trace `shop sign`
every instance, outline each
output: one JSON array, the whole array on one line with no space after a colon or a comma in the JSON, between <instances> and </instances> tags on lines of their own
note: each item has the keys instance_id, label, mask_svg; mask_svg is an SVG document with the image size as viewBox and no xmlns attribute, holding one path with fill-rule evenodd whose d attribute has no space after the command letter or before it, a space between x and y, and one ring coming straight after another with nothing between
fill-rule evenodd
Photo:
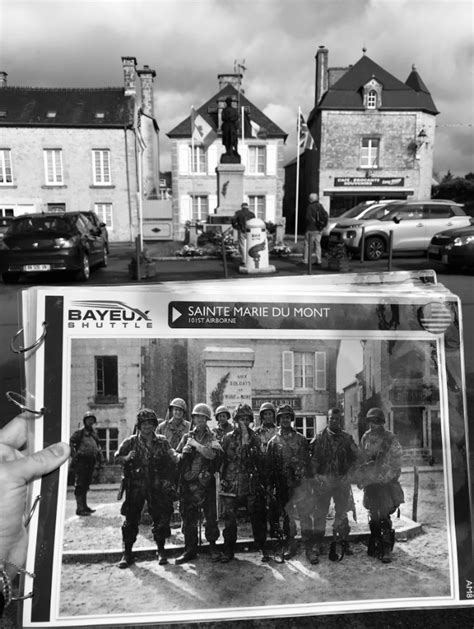
<instances>
[{"instance_id":1,"label":"shop sign","mask_svg":"<svg viewBox=\"0 0 474 629\"><path fill-rule=\"evenodd\" d=\"M302 406L301 397L280 397L274 396L272 397L268 396L266 397L252 397L252 409L258 412L262 404L266 402L270 402L277 408L281 405L288 405L294 410L301 410Z\"/></svg>"},{"instance_id":2,"label":"shop sign","mask_svg":"<svg viewBox=\"0 0 474 629\"><path fill-rule=\"evenodd\" d=\"M391 388L389 395L390 402L393 404L423 404L436 403L439 399L439 392L436 386L423 385L417 388L395 387Z\"/></svg>"},{"instance_id":3,"label":"shop sign","mask_svg":"<svg viewBox=\"0 0 474 629\"><path fill-rule=\"evenodd\" d=\"M338 187L399 187L404 186L404 177L335 177L334 181L334 185Z\"/></svg>"}]
</instances>

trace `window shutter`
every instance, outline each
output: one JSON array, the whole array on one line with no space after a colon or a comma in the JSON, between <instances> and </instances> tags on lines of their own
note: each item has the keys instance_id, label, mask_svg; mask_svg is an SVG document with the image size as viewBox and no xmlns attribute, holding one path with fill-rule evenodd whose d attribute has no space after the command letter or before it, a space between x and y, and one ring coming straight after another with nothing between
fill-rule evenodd
<instances>
[{"instance_id":1,"label":"window shutter","mask_svg":"<svg viewBox=\"0 0 474 629\"><path fill-rule=\"evenodd\" d=\"M217 148L215 144L211 144L207 150L207 161L208 175L215 175L215 170L217 166Z\"/></svg>"},{"instance_id":2,"label":"window shutter","mask_svg":"<svg viewBox=\"0 0 474 629\"><path fill-rule=\"evenodd\" d=\"M294 355L292 351L286 350L282 352L282 390L294 390Z\"/></svg>"},{"instance_id":3,"label":"window shutter","mask_svg":"<svg viewBox=\"0 0 474 629\"><path fill-rule=\"evenodd\" d=\"M326 352L315 352L315 390L327 390L326 379Z\"/></svg>"},{"instance_id":4,"label":"window shutter","mask_svg":"<svg viewBox=\"0 0 474 629\"><path fill-rule=\"evenodd\" d=\"M277 148L276 144L269 143L266 148L266 174L275 176L277 171Z\"/></svg>"},{"instance_id":5,"label":"window shutter","mask_svg":"<svg viewBox=\"0 0 474 629\"><path fill-rule=\"evenodd\" d=\"M187 144L183 143L178 145L178 171L180 175L185 175L189 174L190 150Z\"/></svg>"},{"instance_id":6,"label":"window shutter","mask_svg":"<svg viewBox=\"0 0 474 629\"><path fill-rule=\"evenodd\" d=\"M266 213L265 220L275 223L276 217L276 200L275 195L266 195L265 199Z\"/></svg>"},{"instance_id":7,"label":"window shutter","mask_svg":"<svg viewBox=\"0 0 474 629\"><path fill-rule=\"evenodd\" d=\"M184 222L192 219L192 198L188 195L180 195L180 212L179 210L180 217L180 222Z\"/></svg>"}]
</instances>

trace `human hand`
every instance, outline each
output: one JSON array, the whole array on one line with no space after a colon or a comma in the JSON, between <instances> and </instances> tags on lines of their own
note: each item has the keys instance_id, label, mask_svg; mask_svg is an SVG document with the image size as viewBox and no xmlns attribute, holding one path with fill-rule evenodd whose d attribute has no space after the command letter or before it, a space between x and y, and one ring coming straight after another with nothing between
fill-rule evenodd
<instances>
[{"instance_id":1,"label":"human hand","mask_svg":"<svg viewBox=\"0 0 474 629\"><path fill-rule=\"evenodd\" d=\"M30 413L25 411L9 422L4 428L0 429L0 485L2 492L0 499L0 562L11 578L15 577L17 570L14 566L23 567L26 559L27 545L27 532L25 527L24 520L28 484L35 479L51 472L67 460L70 454L70 447L65 443L56 443L41 451L31 454L21 451L26 443L28 422L32 421Z\"/></svg>"},{"instance_id":2,"label":"human hand","mask_svg":"<svg viewBox=\"0 0 474 629\"><path fill-rule=\"evenodd\" d=\"M126 462L130 461L134 459L136 455L136 451L135 450L131 450L124 458L124 459Z\"/></svg>"}]
</instances>

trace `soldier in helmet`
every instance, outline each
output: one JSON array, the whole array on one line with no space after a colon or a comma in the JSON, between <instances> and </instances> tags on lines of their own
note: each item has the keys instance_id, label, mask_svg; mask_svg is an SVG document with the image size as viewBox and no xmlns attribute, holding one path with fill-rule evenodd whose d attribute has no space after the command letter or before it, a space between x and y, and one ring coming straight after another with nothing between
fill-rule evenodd
<instances>
[{"instance_id":1,"label":"soldier in helmet","mask_svg":"<svg viewBox=\"0 0 474 629\"><path fill-rule=\"evenodd\" d=\"M70 443L72 455L72 460L71 465L74 471L74 481L75 487L74 491L77 505L76 514L80 516L89 516L96 510L90 508L87 504L87 493L89 489L96 464L103 462L103 456L100 448L98 436L95 427L97 421L94 413L89 411L84 414L83 419L84 427L74 432L70 438Z\"/></svg>"},{"instance_id":2,"label":"soldier in helmet","mask_svg":"<svg viewBox=\"0 0 474 629\"><path fill-rule=\"evenodd\" d=\"M184 552L175 560L175 564L183 564L196 558L198 547L198 524L201 509L205 520L205 535L210 547L211 560L217 561L221 558L216 548L216 542L220 534L217 522L215 470L214 462L218 454L222 450L220 444L207 425L212 416L211 408L205 402L194 405L192 416L194 428L183 437L176 450L180 458L180 469L179 492L180 504L179 508L183 523L184 541Z\"/></svg>"},{"instance_id":3,"label":"soldier in helmet","mask_svg":"<svg viewBox=\"0 0 474 629\"><path fill-rule=\"evenodd\" d=\"M311 549L312 535L312 523L311 519L312 505L311 489L309 480L311 475L309 451L306 438L295 430L292 425L295 418L294 410L286 404L279 407L276 414L277 423L279 427L277 433L268 443L266 455L267 478L269 482L270 489L275 492L279 508L279 512L283 517L284 548L281 556L276 556L277 560L289 559L296 554L297 550L295 539L297 528L295 519L296 513L300 521L301 537L307 552ZM273 525L273 530L277 530L278 526Z\"/></svg>"},{"instance_id":4,"label":"soldier in helmet","mask_svg":"<svg viewBox=\"0 0 474 629\"><path fill-rule=\"evenodd\" d=\"M260 443L253 431L249 426L253 419L252 409L246 404L240 404L234 412L234 421L235 427L233 431L225 435L222 444L224 455L220 473L221 481L221 494L224 517L224 548L222 562L227 563L233 559L237 537L237 513L239 506L245 506L249 514L254 539L261 553L261 561L268 561L269 557L265 549L266 535L266 518L264 460L261 450Z\"/></svg>"},{"instance_id":5,"label":"soldier in helmet","mask_svg":"<svg viewBox=\"0 0 474 629\"><path fill-rule=\"evenodd\" d=\"M344 554L352 554L348 544L348 539L350 528L347 515L348 511L354 508L350 477L356 465L358 457L358 449L351 435L343 430L343 414L339 408L335 407L328 410L327 426L310 442L310 454L312 463L314 495L315 500L313 518L314 535L313 542L313 548L308 557L311 563L317 563L321 545L325 535L326 519L331 499L333 499L335 508L335 517L333 527L333 540L330 547L329 558L334 561L340 558L337 554L337 543L341 545L341 559Z\"/></svg>"},{"instance_id":6,"label":"soldier in helmet","mask_svg":"<svg viewBox=\"0 0 474 629\"><path fill-rule=\"evenodd\" d=\"M165 436L172 448L176 449L182 438L191 428L191 423L186 420L186 416L187 406L185 401L181 398L177 397L170 401L168 412L168 418L158 424L157 433Z\"/></svg>"},{"instance_id":7,"label":"soldier in helmet","mask_svg":"<svg viewBox=\"0 0 474 629\"><path fill-rule=\"evenodd\" d=\"M277 432L277 427L275 422L276 418L276 410L274 405L270 402L265 402L261 404L259 412L260 424L255 430L255 433L261 444L262 453L266 452L267 445L270 440Z\"/></svg>"},{"instance_id":8,"label":"soldier in helmet","mask_svg":"<svg viewBox=\"0 0 474 629\"><path fill-rule=\"evenodd\" d=\"M401 445L393 433L385 429L385 415L382 409L375 407L368 411L366 417L369 427L362 437L360 444L361 463L356 472L358 485L363 489L364 494L363 503L369 513L369 520L370 534L368 548L368 554L378 558L384 563L391 563L395 534L390 517L404 501L404 494L398 479L401 473Z\"/></svg>"},{"instance_id":9,"label":"soldier in helmet","mask_svg":"<svg viewBox=\"0 0 474 629\"><path fill-rule=\"evenodd\" d=\"M153 524L152 532L157 546L157 555L160 565L166 564L165 541L171 535L170 522L173 511L174 488L173 483L178 457L164 436L154 434L158 423L156 414L152 409L143 408L137 413L136 433L124 440L115 453L115 460L123 466L125 499L121 508L121 514L126 517L122 527L122 534L124 553L118 565L122 569L133 563L132 548L137 536L142 509L146 501Z\"/></svg>"},{"instance_id":10,"label":"soldier in helmet","mask_svg":"<svg viewBox=\"0 0 474 629\"><path fill-rule=\"evenodd\" d=\"M233 430L233 424L229 421L231 418L231 413L229 409L224 405L220 405L215 412L215 418L218 424L218 426L212 431L216 437L219 442L221 443L225 435Z\"/></svg>"}]
</instances>

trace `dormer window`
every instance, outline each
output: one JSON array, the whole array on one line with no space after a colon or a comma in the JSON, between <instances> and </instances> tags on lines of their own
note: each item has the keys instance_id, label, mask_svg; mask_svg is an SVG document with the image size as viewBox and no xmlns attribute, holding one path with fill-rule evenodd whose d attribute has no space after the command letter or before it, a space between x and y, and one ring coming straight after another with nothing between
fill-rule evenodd
<instances>
[{"instance_id":1,"label":"dormer window","mask_svg":"<svg viewBox=\"0 0 474 629\"><path fill-rule=\"evenodd\" d=\"M377 105L377 92L374 90L370 90L367 96L367 108L370 109L376 109Z\"/></svg>"},{"instance_id":2,"label":"dormer window","mask_svg":"<svg viewBox=\"0 0 474 629\"><path fill-rule=\"evenodd\" d=\"M370 81L366 83L363 87L363 104L366 109L375 110L381 107L382 103L382 84L377 81L373 75Z\"/></svg>"},{"instance_id":3,"label":"dormer window","mask_svg":"<svg viewBox=\"0 0 474 629\"><path fill-rule=\"evenodd\" d=\"M53 110L48 110L46 116L48 119L52 119L56 118L56 116L57 112Z\"/></svg>"}]
</instances>

